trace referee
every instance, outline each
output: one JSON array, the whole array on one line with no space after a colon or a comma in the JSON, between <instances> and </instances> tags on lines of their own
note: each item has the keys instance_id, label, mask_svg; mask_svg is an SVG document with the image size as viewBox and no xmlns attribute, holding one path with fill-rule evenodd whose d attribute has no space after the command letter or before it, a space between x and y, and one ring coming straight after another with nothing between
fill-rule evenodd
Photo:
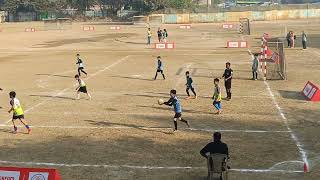
<instances>
[{"instance_id":1,"label":"referee","mask_svg":"<svg viewBox=\"0 0 320 180\"><path fill-rule=\"evenodd\" d=\"M230 62L227 62L226 64L226 68L222 77L223 79L224 77L225 82L225 86L227 94L227 100L231 100L231 88L232 82L233 70L229 67L231 66Z\"/></svg>"}]
</instances>

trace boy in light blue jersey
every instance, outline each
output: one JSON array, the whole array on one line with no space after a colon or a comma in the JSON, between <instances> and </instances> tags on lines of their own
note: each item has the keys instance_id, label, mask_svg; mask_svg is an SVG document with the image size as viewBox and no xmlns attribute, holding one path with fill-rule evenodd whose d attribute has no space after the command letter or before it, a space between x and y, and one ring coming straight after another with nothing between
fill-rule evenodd
<instances>
[{"instance_id":1,"label":"boy in light blue jersey","mask_svg":"<svg viewBox=\"0 0 320 180\"><path fill-rule=\"evenodd\" d=\"M171 90L170 93L170 99L166 102L163 103L166 105L175 107L174 108L174 113L175 111L174 120L174 131L177 131L177 121L178 119L183 122L186 123L186 124L189 128L190 126L188 121L183 119L182 116L182 110L180 102L177 97L176 94L176 90Z\"/></svg>"},{"instance_id":2,"label":"boy in light blue jersey","mask_svg":"<svg viewBox=\"0 0 320 180\"><path fill-rule=\"evenodd\" d=\"M161 58L159 55L157 58L157 69L156 74L154 78L155 81L157 78L157 77L159 71L162 75L164 80L165 78L165 76L163 72L164 70L163 64L161 60Z\"/></svg>"}]
</instances>

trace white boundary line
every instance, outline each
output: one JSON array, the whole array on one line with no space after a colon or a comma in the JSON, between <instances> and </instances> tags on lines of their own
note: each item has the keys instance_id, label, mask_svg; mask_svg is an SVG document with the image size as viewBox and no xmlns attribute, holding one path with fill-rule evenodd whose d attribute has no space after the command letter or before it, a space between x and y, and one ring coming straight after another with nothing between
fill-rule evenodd
<instances>
[{"instance_id":1,"label":"white boundary line","mask_svg":"<svg viewBox=\"0 0 320 180\"><path fill-rule=\"evenodd\" d=\"M186 167L180 166L145 166L125 165L118 165L98 164L71 164L57 163L37 162L25 162L5 161L1 160L0 163L3 164L27 165L47 166L68 167L83 167L104 168L121 168L138 169L157 170L161 169L166 170L180 170L201 169L206 169L206 167L200 167L184 166ZM285 173L300 173L304 171L298 171L282 170L262 169L230 169L229 171L253 173L266 173L270 172Z\"/></svg>"},{"instance_id":2,"label":"white boundary line","mask_svg":"<svg viewBox=\"0 0 320 180\"><path fill-rule=\"evenodd\" d=\"M303 144L301 144L297 137L293 132L288 123L288 121L281 108L276 100L276 99L267 81L264 81L264 83L268 92L272 99L273 103L276 107L285 124L286 127L290 133L292 140L295 142L298 149L301 157L304 163L307 167L307 171L309 168L309 164L306 151L303 148Z\"/></svg>"},{"instance_id":3,"label":"white boundary line","mask_svg":"<svg viewBox=\"0 0 320 180\"><path fill-rule=\"evenodd\" d=\"M306 151L303 149L303 145L300 142L297 137L293 132L288 123L288 121L282 110L277 101L276 98L273 93L268 82L265 80L264 79L264 83L269 94L273 102L273 103L276 107L279 113L279 114L283 120L285 124L285 125L289 132L293 141L294 141L299 151L301 158L303 162L303 166L304 165L308 168L305 170L309 171L309 164ZM244 40L244 36L241 36L241 39ZM250 49L247 50L249 51L247 52L252 53Z\"/></svg>"},{"instance_id":4,"label":"white boundary line","mask_svg":"<svg viewBox=\"0 0 320 180\"><path fill-rule=\"evenodd\" d=\"M128 126L82 126L59 126L42 125L38 126L29 126L32 128L47 128L70 129L143 129L147 130L158 129L172 129L172 127L155 127L135 126L134 127ZM224 129L212 129L192 128L182 128L179 130L190 131L195 131L214 132L218 132L216 131L222 132L226 132L245 133L290 133L290 131L283 131L279 130L277 131L257 130L250 130L246 129L242 130ZM11 125L0 125L0 127L11 127ZM19 127L24 127L22 126L16 126Z\"/></svg>"},{"instance_id":5,"label":"white boundary line","mask_svg":"<svg viewBox=\"0 0 320 180\"><path fill-rule=\"evenodd\" d=\"M92 78L101 73L107 70L108 70L114 66L126 60L127 60L130 55L128 55L118 60L110 65L109 65L102 69L92 74L88 77L85 79L89 79ZM53 98L61 95L66 91L72 88L73 87L70 87L66 88L60 91L56 94L52 96L52 97L41 102L33 106L26 110L25 109L25 113L27 113L35 108L40 106L46 103L47 102L51 101ZM9 123L11 120L10 118L8 121L3 124L5 124ZM75 84L72 86L74 87L77 85Z\"/></svg>"}]
</instances>

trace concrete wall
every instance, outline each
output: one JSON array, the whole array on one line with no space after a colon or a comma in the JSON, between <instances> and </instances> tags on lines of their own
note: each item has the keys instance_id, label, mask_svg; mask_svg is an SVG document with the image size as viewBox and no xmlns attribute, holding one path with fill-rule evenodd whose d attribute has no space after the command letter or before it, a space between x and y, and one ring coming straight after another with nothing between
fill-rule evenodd
<instances>
[{"instance_id":1,"label":"concrete wall","mask_svg":"<svg viewBox=\"0 0 320 180\"><path fill-rule=\"evenodd\" d=\"M239 21L239 18L248 18L253 21L265 21L278 20L299 19L316 18L320 18L320 9L294 9L290 10L282 10L260 11L255 11L233 12L207 13L187 14L163 14L163 18L162 22L168 24L174 24L195 23L199 23L222 22L232 22Z\"/></svg>"}]
</instances>

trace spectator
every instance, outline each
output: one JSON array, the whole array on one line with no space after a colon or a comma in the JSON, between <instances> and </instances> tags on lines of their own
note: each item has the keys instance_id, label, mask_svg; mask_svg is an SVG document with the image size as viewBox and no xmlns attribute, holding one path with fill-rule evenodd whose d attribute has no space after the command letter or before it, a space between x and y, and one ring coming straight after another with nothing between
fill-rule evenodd
<instances>
[{"instance_id":1,"label":"spectator","mask_svg":"<svg viewBox=\"0 0 320 180\"><path fill-rule=\"evenodd\" d=\"M219 132L215 132L213 135L213 142L208 143L200 152L201 155L206 158L211 154L219 153L220 154L226 154L228 157L229 159L229 153L227 144L223 143L221 140L221 133Z\"/></svg>"},{"instance_id":2,"label":"spectator","mask_svg":"<svg viewBox=\"0 0 320 180\"><path fill-rule=\"evenodd\" d=\"M307 47L307 36L303 30L302 33L302 41L303 49L306 49Z\"/></svg>"},{"instance_id":3,"label":"spectator","mask_svg":"<svg viewBox=\"0 0 320 180\"><path fill-rule=\"evenodd\" d=\"M293 31L291 31L290 36L290 44L291 42L290 47L293 48L295 47L295 42L296 36L295 36Z\"/></svg>"},{"instance_id":4,"label":"spectator","mask_svg":"<svg viewBox=\"0 0 320 180\"><path fill-rule=\"evenodd\" d=\"M163 36L162 34L163 38L164 43L167 43L168 34L166 29L163 30Z\"/></svg>"},{"instance_id":5,"label":"spectator","mask_svg":"<svg viewBox=\"0 0 320 180\"><path fill-rule=\"evenodd\" d=\"M151 43L151 39L152 35L151 30L152 29L148 28L147 35L147 45L150 45Z\"/></svg>"},{"instance_id":6,"label":"spectator","mask_svg":"<svg viewBox=\"0 0 320 180\"><path fill-rule=\"evenodd\" d=\"M162 35L163 37L162 32L162 30L159 28L157 32L159 44L162 40Z\"/></svg>"},{"instance_id":7,"label":"spectator","mask_svg":"<svg viewBox=\"0 0 320 180\"><path fill-rule=\"evenodd\" d=\"M252 80L257 80L258 72L259 62L258 57L259 55L260 54L256 53L252 55L252 73L253 77L252 75Z\"/></svg>"},{"instance_id":8,"label":"spectator","mask_svg":"<svg viewBox=\"0 0 320 180\"><path fill-rule=\"evenodd\" d=\"M290 30L287 34L286 38L288 46L288 48L291 47L291 42L290 38L291 34L291 32Z\"/></svg>"}]
</instances>

